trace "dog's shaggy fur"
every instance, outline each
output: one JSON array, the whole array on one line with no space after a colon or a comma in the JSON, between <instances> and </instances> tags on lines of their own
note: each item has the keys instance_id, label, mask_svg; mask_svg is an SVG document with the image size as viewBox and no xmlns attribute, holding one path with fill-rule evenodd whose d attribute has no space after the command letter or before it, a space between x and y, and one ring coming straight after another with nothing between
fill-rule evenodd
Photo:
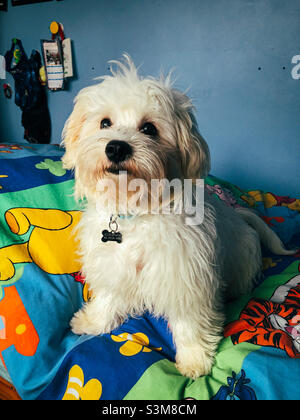
<instances>
[{"instance_id":1,"label":"dog's shaggy fur","mask_svg":"<svg viewBox=\"0 0 300 420\"><path fill-rule=\"evenodd\" d=\"M130 58L125 56L125 63L115 62L117 69L109 76L102 77L100 83L84 89L77 96L74 109L64 128L64 144L66 152L63 158L64 168L75 169L75 193L78 198L85 197L88 202L79 226L80 251L82 260L82 270L93 296L71 320L71 326L74 333L96 335L109 332L123 323L128 316L140 315L146 310L167 319L176 345L176 366L183 375L194 378L210 373L218 344L222 336L225 297L233 298L242 293L249 292L261 270L261 255L260 240L274 252L280 254L293 253L284 249L279 239L258 216L246 209L234 210L211 197L206 197L204 222L197 226L186 224L185 214L139 214L132 218L118 219L119 229L123 235L123 243L101 242L101 231L108 228L111 212L97 189L98 180L109 178L118 185L119 179L118 170L127 171L129 179L140 178L150 184L151 179L194 179L206 177L210 166L209 148L199 133L196 125L191 102L185 94L173 89L169 77L158 80L140 77ZM131 146L132 154L116 164L108 158L107 145L112 140L124 141ZM155 126L156 132L147 133L144 127L149 123ZM131 205L126 203L129 214Z\"/></svg>"}]
</instances>

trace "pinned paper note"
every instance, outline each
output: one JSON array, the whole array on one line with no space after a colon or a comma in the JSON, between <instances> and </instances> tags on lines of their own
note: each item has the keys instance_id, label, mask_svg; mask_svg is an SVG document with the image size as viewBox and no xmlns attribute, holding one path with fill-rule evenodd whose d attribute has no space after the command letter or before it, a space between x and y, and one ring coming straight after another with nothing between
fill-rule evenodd
<instances>
[{"instance_id":1,"label":"pinned paper note","mask_svg":"<svg viewBox=\"0 0 300 420\"><path fill-rule=\"evenodd\" d=\"M72 58L71 39L69 38L65 38L62 42L63 55L64 65L64 77L73 77L73 71Z\"/></svg>"},{"instance_id":2,"label":"pinned paper note","mask_svg":"<svg viewBox=\"0 0 300 420\"><path fill-rule=\"evenodd\" d=\"M43 54L46 71L48 88L51 90L58 90L63 89L64 81L63 56L61 44L60 40L41 40L42 44Z\"/></svg>"},{"instance_id":3,"label":"pinned paper note","mask_svg":"<svg viewBox=\"0 0 300 420\"><path fill-rule=\"evenodd\" d=\"M0 79L6 79L6 72L5 68L6 70L5 63L5 57L1 55L0 56Z\"/></svg>"}]
</instances>

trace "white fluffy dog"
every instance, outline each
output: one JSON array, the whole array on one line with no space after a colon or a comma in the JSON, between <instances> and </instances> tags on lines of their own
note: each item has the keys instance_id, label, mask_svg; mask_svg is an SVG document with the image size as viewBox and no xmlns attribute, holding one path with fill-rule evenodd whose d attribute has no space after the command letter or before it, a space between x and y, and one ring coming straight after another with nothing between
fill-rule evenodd
<instances>
[{"instance_id":1,"label":"white fluffy dog","mask_svg":"<svg viewBox=\"0 0 300 420\"><path fill-rule=\"evenodd\" d=\"M75 193L78 198L85 198L87 203L79 227L80 250L82 261L82 270L93 296L72 318L71 326L74 333L96 335L110 332L124 322L128 316L139 316L147 309L156 316L165 317L168 321L176 347L176 366L182 374L192 378L207 374L211 371L217 346L221 338L224 319L223 307L226 297L233 297L250 291L261 269L261 255L260 240L276 254L289 254L293 252L284 249L279 239L258 216L246 209L233 210L211 196L205 197L204 220L200 225L188 225L184 214L153 214L144 212L134 213L130 206L131 193L127 191L127 199L119 202L117 214L113 214L107 200L97 187L99 180L108 179L119 185L121 172L126 171L129 179L143 179L149 186L152 179L196 179L205 177L210 167L210 159L208 146L197 130L190 99L184 94L172 88L169 77L158 80L140 77L131 59L125 55L125 63L113 62L118 66L111 76L103 76L100 83L83 89L77 96L74 109L64 128L64 144L66 152L63 158L64 168L75 169ZM108 236L101 241L102 230Z\"/></svg>"}]
</instances>

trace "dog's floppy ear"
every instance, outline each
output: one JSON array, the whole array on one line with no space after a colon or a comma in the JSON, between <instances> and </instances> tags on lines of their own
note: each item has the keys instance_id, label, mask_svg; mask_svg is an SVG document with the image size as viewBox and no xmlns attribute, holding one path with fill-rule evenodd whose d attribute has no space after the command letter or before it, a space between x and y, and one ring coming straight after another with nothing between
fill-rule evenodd
<instances>
[{"instance_id":1,"label":"dog's floppy ear","mask_svg":"<svg viewBox=\"0 0 300 420\"><path fill-rule=\"evenodd\" d=\"M77 147L76 143L79 138L82 127L87 117L86 112L86 108L83 101L81 101L79 95L75 100L75 105L73 110L71 114L65 124L62 135L63 140L61 144L66 150L64 155L62 159L63 165L65 169L74 169L76 160L77 152Z\"/></svg>"},{"instance_id":2,"label":"dog's floppy ear","mask_svg":"<svg viewBox=\"0 0 300 420\"><path fill-rule=\"evenodd\" d=\"M185 179L194 179L206 177L210 169L210 154L208 146L206 142L198 131L196 120L192 110L193 108L190 99L184 94L176 90L172 91L175 104L175 121L178 145L181 154L182 170Z\"/></svg>"}]
</instances>

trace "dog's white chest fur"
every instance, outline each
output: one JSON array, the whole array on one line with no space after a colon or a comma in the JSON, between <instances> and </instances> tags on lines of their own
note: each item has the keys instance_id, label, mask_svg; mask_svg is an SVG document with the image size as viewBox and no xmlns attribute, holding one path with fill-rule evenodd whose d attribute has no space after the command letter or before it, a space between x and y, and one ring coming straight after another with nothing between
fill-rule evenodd
<instances>
[{"instance_id":1,"label":"dog's white chest fur","mask_svg":"<svg viewBox=\"0 0 300 420\"><path fill-rule=\"evenodd\" d=\"M82 252L83 272L86 276L92 290L97 296L109 293L126 302L126 313L132 315L137 313L141 314L145 309L152 311L157 315L170 316L170 308L183 316L189 307L193 306L196 295L223 292L224 286L234 295L249 289L249 282L257 273L259 269L260 250L257 246L257 235L232 209L228 209L211 198L210 205L205 207L205 215L203 223L198 226L186 226L184 215L146 215L122 219L118 219L118 226L123 238L122 243L110 242L102 243L101 238L102 231L108 228L110 214L98 212L94 206L89 206L83 215L79 228L79 235ZM226 219L226 224L216 222L220 211ZM209 302L210 306L219 305L220 300L216 299L213 304ZM248 263L249 255L253 258L252 264ZM206 302L200 303L205 311ZM233 291L229 284L235 284ZM222 237L228 241L225 245Z\"/></svg>"},{"instance_id":2,"label":"dog's white chest fur","mask_svg":"<svg viewBox=\"0 0 300 420\"><path fill-rule=\"evenodd\" d=\"M132 307L129 313L142 313L145 309L152 310L158 315L165 315L172 299L175 306L180 301L179 296L184 292L182 288L192 288L194 284L189 284L190 281L199 282L199 259L197 262L197 256L203 248L202 239L197 226L193 228L184 224L184 216L172 215L147 215L124 219L118 219L118 226L123 238L122 243L110 242L102 243L101 238L101 231L108 228L109 214L100 213L94 208L89 207L83 215L80 225L80 237L82 253L83 271L87 277L92 289L98 294L106 290L120 294L120 298L132 303ZM209 236L205 239L209 242Z\"/></svg>"}]
</instances>

